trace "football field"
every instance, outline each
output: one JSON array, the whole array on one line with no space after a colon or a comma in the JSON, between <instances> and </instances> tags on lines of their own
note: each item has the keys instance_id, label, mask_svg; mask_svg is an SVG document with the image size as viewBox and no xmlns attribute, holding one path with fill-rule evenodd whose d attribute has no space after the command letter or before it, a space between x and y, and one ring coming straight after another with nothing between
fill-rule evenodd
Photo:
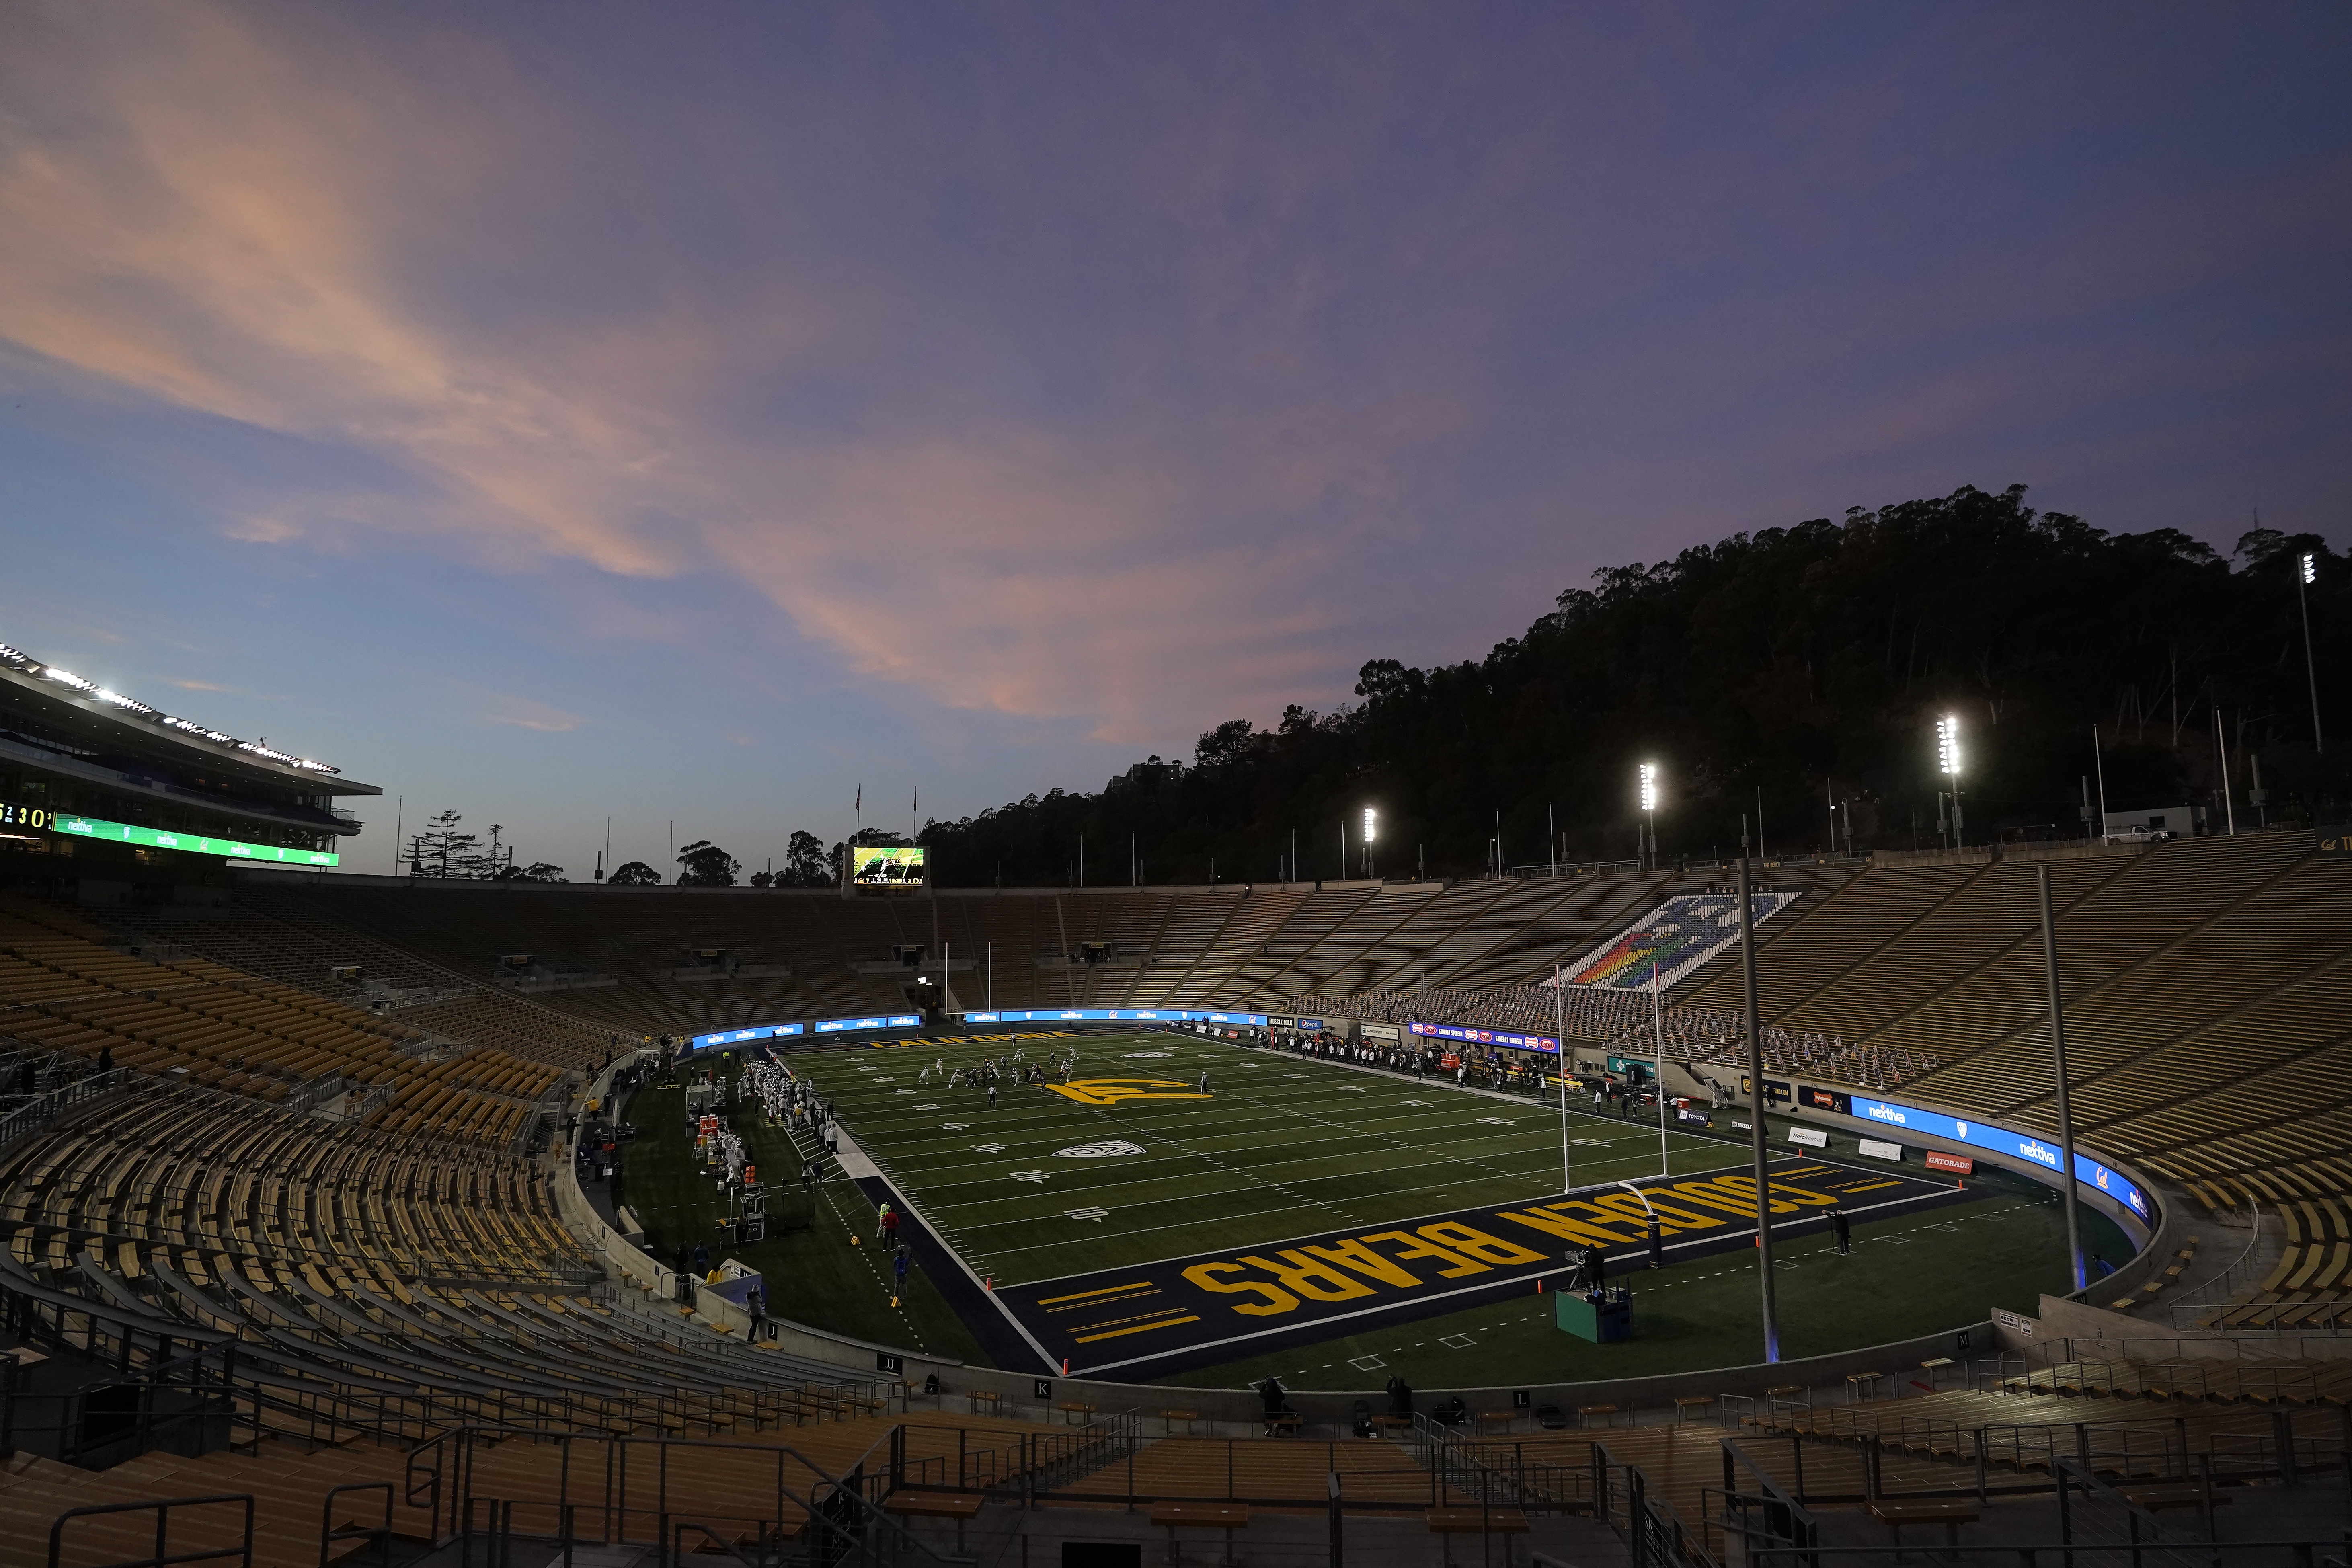
<instances>
[{"instance_id":1,"label":"football field","mask_svg":"<svg viewBox=\"0 0 2352 1568\"><path fill-rule=\"evenodd\" d=\"M1568 1250L1598 1246L1624 1268L1646 1264L1646 1220L1660 1218L1663 1263L1680 1265L1750 1242L1755 1202L1745 1143L1570 1109L1566 1140L1574 1196L1564 1197L1559 1105L1174 1032L940 1038L789 1057L789 1066L830 1101L853 1143L992 1296L1045 1366L1125 1379L1154 1377L1535 1294L1539 1278L1557 1283ZM1813 1219L1839 1205L1866 1223L1971 1198L1952 1184L1790 1151L1773 1156L1775 1224ZM1076 1049L1079 1058L1066 1085L1055 1066L1044 1085L1000 1081L993 1108L986 1089L949 1085L961 1070L999 1058L1012 1070Z\"/></svg>"},{"instance_id":2,"label":"football field","mask_svg":"<svg viewBox=\"0 0 2352 1568\"><path fill-rule=\"evenodd\" d=\"M1534 1200L1561 1192L1560 1121L1557 1105L1407 1079L1188 1034L980 1037L788 1058L793 1071L813 1080L862 1149L973 1269L1003 1288L1193 1253L1432 1215L1476 1204ZM1578 1187L1661 1173L1658 1127L1570 1109L1569 1150ZM1024 1065L1076 1048L1078 1098L1048 1086L1001 1086L993 1110L984 1089L943 1087L940 1061L950 1073L1022 1050ZM1668 1132L1674 1174L1744 1166L1748 1152L1725 1141Z\"/></svg>"}]
</instances>

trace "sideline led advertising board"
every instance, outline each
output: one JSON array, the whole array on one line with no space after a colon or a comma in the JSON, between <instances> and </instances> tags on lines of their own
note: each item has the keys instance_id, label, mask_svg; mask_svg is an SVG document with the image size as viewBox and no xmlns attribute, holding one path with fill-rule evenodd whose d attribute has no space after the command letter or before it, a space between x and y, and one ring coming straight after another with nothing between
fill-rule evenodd
<instances>
[{"instance_id":1,"label":"sideline led advertising board","mask_svg":"<svg viewBox=\"0 0 2352 1568\"><path fill-rule=\"evenodd\" d=\"M961 1015L965 1024L1089 1021L1178 1022L1199 1022L1262 1027L1266 1026L1269 1016L1251 1013L1180 1009L1066 1008L1057 1009L974 1011Z\"/></svg>"},{"instance_id":2,"label":"sideline led advertising board","mask_svg":"<svg viewBox=\"0 0 2352 1568\"><path fill-rule=\"evenodd\" d=\"M1134 1022L1155 1023L1203 1022L1238 1026L1265 1026L1267 1016L1249 1013L1182 1009L1064 1009L972 1011L960 1016L965 1025L1008 1023L1062 1022ZM897 1014L760 1025L693 1036L694 1047L721 1047L756 1040L888 1029L920 1028L924 1020L920 1014Z\"/></svg>"},{"instance_id":3,"label":"sideline led advertising board","mask_svg":"<svg viewBox=\"0 0 2352 1568\"><path fill-rule=\"evenodd\" d=\"M1412 1022L1407 1026L1412 1034L1427 1037L1554 1053L1559 1050L1559 1042L1552 1037L1444 1024Z\"/></svg>"},{"instance_id":4,"label":"sideline led advertising board","mask_svg":"<svg viewBox=\"0 0 2352 1568\"><path fill-rule=\"evenodd\" d=\"M1859 1118L1934 1135L2032 1162L2054 1172L2062 1167L2060 1149L2040 1139L1987 1124L1961 1120L1941 1113L1858 1096L1852 1097L1850 1114ZM2147 1196L2130 1181L2077 1150L2074 1173L2077 1180L2117 1199L2143 1220L2153 1221Z\"/></svg>"},{"instance_id":5,"label":"sideline led advertising board","mask_svg":"<svg viewBox=\"0 0 2352 1568\"><path fill-rule=\"evenodd\" d=\"M288 848L159 830L74 815L57 816L51 829L62 835L260 862L304 866L332 867L339 865L339 856L333 852Z\"/></svg>"},{"instance_id":6,"label":"sideline led advertising board","mask_svg":"<svg viewBox=\"0 0 2352 1568\"><path fill-rule=\"evenodd\" d=\"M697 1048L729 1046L744 1042L801 1036L806 1031L806 1025L800 1023L761 1026L692 1037L692 1046Z\"/></svg>"},{"instance_id":7,"label":"sideline led advertising board","mask_svg":"<svg viewBox=\"0 0 2352 1568\"><path fill-rule=\"evenodd\" d=\"M924 884L926 873L926 849L921 847L895 847L853 846L850 850L852 884L861 887L886 888L919 887Z\"/></svg>"}]
</instances>

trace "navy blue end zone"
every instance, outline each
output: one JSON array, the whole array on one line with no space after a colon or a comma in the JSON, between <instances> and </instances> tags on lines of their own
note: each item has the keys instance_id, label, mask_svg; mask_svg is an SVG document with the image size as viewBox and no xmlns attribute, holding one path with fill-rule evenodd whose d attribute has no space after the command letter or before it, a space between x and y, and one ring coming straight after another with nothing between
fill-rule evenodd
<instances>
[{"instance_id":1,"label":"navy blue end zone","mask_svg":"<svg viewBox=\"0 0 2352 1568\"><path fill-rule=\"evenodd\" d=\"M1532 1291L1536 1279L1561 1275L1569 1249L1600 1247L1613 1274L1647 1267L1644 1197L1660 1217L1663 1249L1670 1262L1753 1246L1755 1184L1746 1172L1719 1172L1633 1182L1642 1197L1622 1186L1584 1189L1566 1198L1474 1208L996 1289L995 1299L1055 1361L1066 1356L1069 1373L1141 1381L1265 1351L1458 1310ZM1861 1220L1970 1200L1977 1195L1948 1184L1822 1160L1783 1157L1767 1168L1775 1231L1822 1229L1833 1206Z\"/></svg>"}]
</instances>

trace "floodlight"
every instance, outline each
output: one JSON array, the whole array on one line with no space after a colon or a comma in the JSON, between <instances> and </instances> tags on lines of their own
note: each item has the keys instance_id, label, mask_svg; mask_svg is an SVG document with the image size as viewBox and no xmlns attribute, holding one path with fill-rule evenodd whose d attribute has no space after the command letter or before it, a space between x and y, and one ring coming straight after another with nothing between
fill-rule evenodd
<instances>
[{"instance_id":1,"label":"floodlight","mask_svg":"<svg viewBox=\"0 0 2352 1568\"><path fill-rule=\"evenodd\" d=\"M2315 583L2315 556L2312 553L2303 553L2298 560L2302 584L2310 584Z\"/></svg>"},{"instance_id":2,"label":"floodlight","mask_svg":"<svg viewBox=\"0 0 2352 1568\"><path fill-rule=\"evenodd\" d=\"M1376 837L1376 812L1374 808L1367 806L1362 811L1362 839L1368 845L1373 843Z\"/></svg>"},{"instance_id":3,"label":"floodlight","mask_svg":"<svg viewBox=\"0 0 2352 1568\"><path fill-rule=\"evenodd\" d=\"M1939 720L1937 726L1939 771L1956 777L1961 773L1962 762L1958 736L1958 722L1956 716L1948 715Z\"/></svg>"},{"instance_id":4,"label":"floodlight","mask_svg":"<svg viewBox=\"0 0 2352 1568\"><path fill-rule=\"evenodd\" d=\"M1639 784L1641 809L1654 812L1659 805L1658 769L1655 763L1645 763L1639 764Z\"/></svg>"}]
</instances>

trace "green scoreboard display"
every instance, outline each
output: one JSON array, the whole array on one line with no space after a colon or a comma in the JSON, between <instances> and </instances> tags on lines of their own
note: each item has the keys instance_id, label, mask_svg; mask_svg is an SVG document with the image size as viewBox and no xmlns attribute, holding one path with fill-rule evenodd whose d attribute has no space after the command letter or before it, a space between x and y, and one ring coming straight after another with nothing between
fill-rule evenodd
<instances>
[{"instance_id":1,"label":"green scoreboard display","mask_svg":"<svg viewBox=\"0 0 2352 1568\"><path fill-rule=\"evenodd\" d=\"M41 813L51 831L70 837L130 844L134 846L224 857L229 859L331 868L340 863L337 853L262 845L151 828L70 814Z\"/></svg>"}]
</instances>

